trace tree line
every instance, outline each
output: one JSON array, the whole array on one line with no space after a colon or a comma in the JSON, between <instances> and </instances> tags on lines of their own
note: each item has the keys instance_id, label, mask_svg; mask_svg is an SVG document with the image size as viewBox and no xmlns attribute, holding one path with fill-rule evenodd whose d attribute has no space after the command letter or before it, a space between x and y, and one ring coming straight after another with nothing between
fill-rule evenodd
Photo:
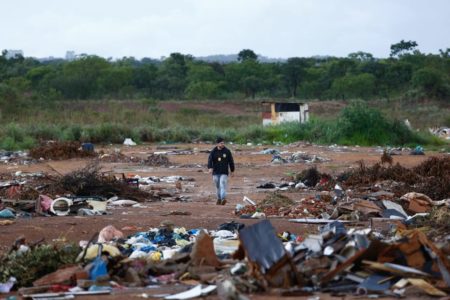
<instances>
[{"instance_id":1,"label":"tree line","mask_svg":"<svg viewBox=\"0 0 450 300\"><path fill-rule=\"evenodd\" d=\"M139 98L164 99L214 99L267 98L330 99L352 99L357 98L367 100L384 98L407 97L412 99L423 98L435 98L448 103L450 98L450 49L440 50L438 54L426 54L419 51L416 41L402 41L392 45L390 57L380 59L367 52L354 52L345 57L292 57L283 62L265 63L258 61L258 57L253 50L245 49L239 52L238 61L230 63L208 62L197 60L192 56L174 52L165 60L155 60L147 58L139 60L132 57L125 57L114 61L93 55L82 55L73 61L55 60L43 62L30 58L18 57L7 59L5 50L0 57L0 105L18 105L20 101L35 100L50 101L54 100L91 99L128 99Z\"/></svg>"}]
</instances>

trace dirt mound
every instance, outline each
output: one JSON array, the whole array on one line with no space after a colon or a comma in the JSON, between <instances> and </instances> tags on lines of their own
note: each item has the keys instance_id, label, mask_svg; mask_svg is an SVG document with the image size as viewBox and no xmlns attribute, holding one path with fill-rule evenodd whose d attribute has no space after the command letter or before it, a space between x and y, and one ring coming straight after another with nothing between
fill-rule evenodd
<instances>
[{"instance_id":1,"label":"dirt mound","mask_svg":"<svg viewBox=\"0 0 450 300\"><path fill-rule=\"evenodd\" d=\"M52 141L43 144L30 150L29 155L33 158L37 159L44 158L42 159L62 160L66 159L75 158L94 157L98 154L92 151L85 151L81 149L81 143L77 142L56 142Z\"/></svg>"}]
</instances>

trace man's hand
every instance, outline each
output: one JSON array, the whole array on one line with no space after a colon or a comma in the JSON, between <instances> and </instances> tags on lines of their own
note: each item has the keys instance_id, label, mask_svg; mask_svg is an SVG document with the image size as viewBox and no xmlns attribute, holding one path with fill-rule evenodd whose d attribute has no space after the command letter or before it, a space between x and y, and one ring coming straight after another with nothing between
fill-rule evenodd
<instances>
[{"instance_id":1,"label":"man's hand","mask_svg":"<svg viewBox=\"0 0 450 300\"><path fill-rule=\"evenodd\" d=\"M208 173L211 174L213 170L214 169L208 169Z\"/></svg>"},{"instance_id":2,"label":"man's hand","mask_svg":"<svg viewBox=\"0 0 450 300\"><path fill-rule=\"evenodd\" d=\"M234 177L234 172L231 172L230 175L230 177Z\"/></svg>"}]
</instances>

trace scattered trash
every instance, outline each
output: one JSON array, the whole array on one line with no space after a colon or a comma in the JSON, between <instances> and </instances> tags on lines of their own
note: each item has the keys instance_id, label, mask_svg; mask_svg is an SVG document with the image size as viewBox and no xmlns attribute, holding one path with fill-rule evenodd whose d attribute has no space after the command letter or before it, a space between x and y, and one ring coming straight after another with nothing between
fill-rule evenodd
<instances>
[{"instance_id":1,"label":"scattered trash","mask_svg":"<svg viewBox=\"0 0 450 300\"><path fill-rule=\"evenodd\" d=\"M276 164L281 164L286 163L289 161L281 157L281 155L277 154L274 155L272 157L271 163Z\"/></svg>"},{"instance_id":2,"label":"scattered trash","mask_svg":"<svg viewBox=\"0 0 450 300\"><path fill-rule=\"evenodd\" d=\"M12 211L9 209L6 208L0 211L0 218L15 218L16 216L13 211Z\"/></svg>"},{"instance_id":3,"label":"scattered trash","mask_svg":"<svg viewBox=\"0 0 450 300\"><path fill-rule=\"evenodd\" d=\"M98 243L89 246L80 252L76 261L73 257L67 262L78 263L68 267L59 266L33 280L35 288L20 288L21 295L54 292L50 287L69 285L71 290L62 293L78 294L96 291L114 292L116 286L142 286L151 282L165 284L192 280L197 286L184 292L166 296L165 299L188 299L204 296L217 290L218 296L233 295L239 299L246 299L243 294L261 292L280 287L284 293L294 293L293 288L299 289L304 293L313 291L364 294L393 295L400 290L407 294L409 287L416 287L425 294L444 297L448 289L450 276L450 263L445 254L438 248L419 230L399 230L388 238L373 228L344 228L344 222L333 220L319 221L327 224L320 228L319 233L306 236L302 240L287 232L277 234L270 221L266 220L249 226L233 222L223 223L218 230L208 232L202 229L187 230L182 227L175 227L171 222L163 222L159 228L152 228L144 232L137 232L125 239L121 232L109 225L100 234ZM0 258L6 263L0 266L1 271L11 267L14 260L19 263L17 254L20 246L6 258ZM29 256L38 249L58 249L41 246L34 250L30 249L22 255ZM23 272L17 282L20 286L24 286ZM3 276L3 282L9 280Z\"/></svg>"},{"instance_id":4,"label":"scattered trash","mask_svg":"<svg viewBox=\"0 0 450 300\"><path fill-rule=\"evenodd\" d=\"M6 282L2 283L0 283L0 293L9 293L15 284L16 284L17 280L15 277L10 277Z\"/></svg>"},{"instance_id":5,"label":"scattered trash","mask_svg":"<svg viewBox=\"0 0 450 300\"><path fill-rule=\"evenodd\" d=\"M279 151L275 151L272 149L268 149L269 151L260 152L263 154L273 154L271 162L274 164L295 163L318 163L330 161L330 159L322 157L315 155L311 155L304 152L297 152L293 153L290 157L282 157L280 152Z\"/></svg>"},{"instance_id":6,"label":"scattered trash","mask_svg":"<svg viewBox=\"0 0 450 300\"><path fill-rule=\"evenodd\" d=\"M70 212L70 205L71 207L73 203L70 199L63 197L55 199L51 202L50 211L54 214L58 216L65 216L69 214Z\"/></svg>"},{"instance_id":7,"label":"scattered trash","mask_svg":"<svg viewBox=\"0 0 450 300\"><path fill-rule=\"evenodd\" d=\"M252 200L246 196L244 196L243 201L251 205L256 205L256 203Z\"/></svg>"},{"instance_id":8,"label":"scattered trash","mask_svg":"<svg viewBox=\"0 0 450 300\"><path fill-rule=\"evenodd\" d=\"M90 152L94 152L94 144L90 143L82 143L81 146L83 151Z\"/></svg>"},{"instance_id":9,"label":"scattered trash","mask_svg":"<svg viewBox=\"0 0 450 300\"><path fill-rule=\"evenodd\" d=\"M258 186L257 187L257 188L266 189L272 189L276 188L276 185L273 183L266 183L262 184Z\"/></svg>"},{"instance_id":10,"label":"scattered trash","mask_svg":"<svg viewBox=\"0 0 450 300\"><path fill-rule=\"evenodd\" d=\"M297 173L287 173L278 183L266 182L258 188L271 188L277 191L261 191L253 200L246 196L236 205L235 214L241 218L266 219L261 221L243 220L246 225L232 220L219 225L214 231L201 228L188 229L175 226L174 221L181 222L189 217L171 217L154 228L146 228L140 223L121 225L120 230L111 225L105 227L88 241L84 240L75 245L61 239L52 244L44 244L43 240L28 243L22 236L0 256L0 291L18 289L21 296L73 298L77 295L117 294L125 288L171 288L170 292L157 297L169 299L189 299L216 293L223 299L248 299L245 295L269 292L279 297L284 295L314 297L313 292L353 295L357 297L418 297L424 295L446 297L450 287L450 236L450 161L448 156L430 157L415 168L406 168L385 160L370 167L361 162L358 168L332 175L320 172L317 165ZM98 165L89 166L66 175L51 176L14 170L0 178L0 216L6 214L0 225L22 223L16 219L26 216L72 215L87 216L102 214L117 209L114 213L124 215L130 213L125 207L143 207L147 201L183 201L184 195L194 184L191 178L180 176L157 177L123 173L102 172ZM173 147L148 157L148 165L168 166L167 154L172 153ZM193 212L172 207L164 210L158 206L154 222L162 216L188 216ZM292 228L306 224L291 232L277 232L270 222L270 218L289 220ZM319 162L319 157L296 151L287 162ZM330 147L335 151L353 151L344 147ZM136 158L136 163L143 164L143 158ZM277 155L277 150L262 153ZM174 149L174 153L185 151ZM178 293L188 286L188 290ZM151 297L150 293L141 296Z\"/></svg>"},{"instance_id":11,"label":"scattered trash","mask_svg":"<svg viewBox=\"0 0 450 300\"><path fill-rule=\"evenodd\" d=\"M450 128L448 127L441 127L439 128L429 128L430 133L434 134L435 135L444 139L450 140Z\"/></svg>"},{"instance_id":12,"label":"scattered trash","mask_svg":"<svg viewBox=\"0 0 450 300\"><path fill-rule=\"evenodd\" d=\"M413 155L425 155L424 150L422 146L415 146L417 147L413 150L412 150L410 154Z\"/></svg>"},{"instance_id":13,"label":"scattered trash","mask_svg":"<svg viewBox=\"0 0 450 300\"><path fill-rule=\"evenodd\" d=\"M259 152L259 153L264 154L279 155L280 155L280 151L276 149L268 148L269 149L265 149Z\"/></svg>"},{"instance_id":14,"label":"scattered trash","mask_svg":"<svg viewBox=\"0 0 450 300\"><path fill-rule=\"evenodd\" d=\"M124 236L122 232L118 230L113 226L112 225L108 225L100 231L98 239L98 243L106 243L111 241L115 239L123 238Z\"/></svg>"},{"instance_id":15,"label":"scattered trash","mask_svg":"<svg viewBox=\"0 0 450 300\"><path fill-rule=\"evenodd\" d=\"M22 151L14 151L16 152L10 151L4 151L0 150L0 162L6 164L23 165L27 165L38 162L37 161L37 159L32 159L34 158L30 157L28 152Z\"/></svg>"},{"instance_id":16,"label":"scattered trash","mask_svg":"<svg viewBox=\"0 0 450 300\"><path fill-rule=\"evenodd\" d=\"M124 143L123 141L123 145L129 146L133 146L138 145L130 138L125 138Z\"/></svg>"}]
</instances>

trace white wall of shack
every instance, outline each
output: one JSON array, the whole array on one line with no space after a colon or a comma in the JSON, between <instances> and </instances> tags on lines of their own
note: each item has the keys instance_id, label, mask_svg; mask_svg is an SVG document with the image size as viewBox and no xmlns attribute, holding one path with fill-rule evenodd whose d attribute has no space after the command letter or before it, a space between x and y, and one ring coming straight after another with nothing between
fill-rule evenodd
<instances>
[{"instance_id":1,"label":"white wall of shack","mask_svg":"<svg viewBox=\"0 0 450 300\"><path fill-rule=\"evenodd\" d=\"M268 119L264 118L263 121L263 126L267 126L272 124L272 119Z\"/></svg>"},{"instance_id":2,"label":"white wall of shack","mask_svg":"<svg viewBox=\"0 0 450 300\"><path fill-rule=\"evenodd\" d=\"M281 124L279 123L288 122L295 122L304 123L309 121L309 108L308 104L304 104L300 105L300 111L292 112L281 112L275 113L275 114L274 118L263 118L262 123L263 121L263 126Z\"/></svg>"},{"instance_id":3,"label":"white wall of shack","mask_svg":"<svg viewBox=\"0 0 450 300\"><path fill-rule=\"evenodd\" d=\"M278 123L289 122L300 122L300 113L298 112L279 112L278 115Z\"/></svg>"}]
</instances>

